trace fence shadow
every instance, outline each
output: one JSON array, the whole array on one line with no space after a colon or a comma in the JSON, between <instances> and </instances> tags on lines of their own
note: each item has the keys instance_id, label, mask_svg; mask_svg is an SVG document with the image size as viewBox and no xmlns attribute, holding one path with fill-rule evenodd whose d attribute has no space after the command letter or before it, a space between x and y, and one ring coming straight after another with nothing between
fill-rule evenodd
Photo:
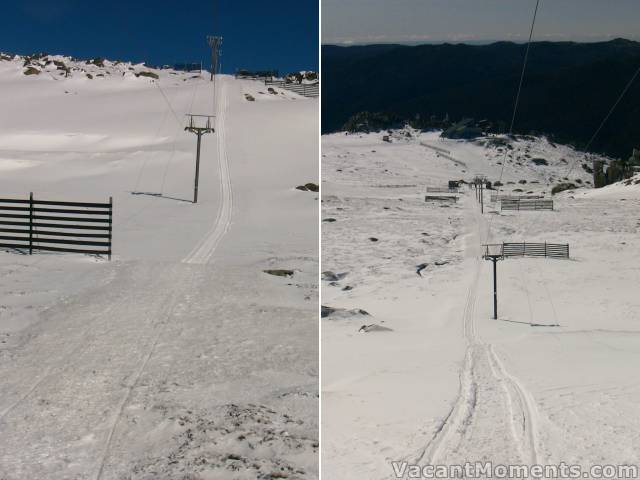
<instances>
[{"instance_id":1,"label":"fence shadow","mask_svg":"<svg viewBox=\"0 0 640 480\"><path fill-rule=\"evenodd\" d=\"M6 247L0 246L0 252L16 255L24 256L28 256L30 255L28 247ZM43 257L64 257L66 252L47 251L38 251L38 256ZM97 260L108 261L108 253L87 253L79 252L88 257L93 258Z\"/></svg>"}]
</instances>

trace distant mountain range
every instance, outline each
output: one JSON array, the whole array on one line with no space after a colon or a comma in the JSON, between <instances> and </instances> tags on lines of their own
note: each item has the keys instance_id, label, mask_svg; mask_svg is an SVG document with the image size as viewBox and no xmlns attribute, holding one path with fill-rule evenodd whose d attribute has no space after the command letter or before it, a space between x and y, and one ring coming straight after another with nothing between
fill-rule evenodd
<instances>
[{"instance_id":1,"label":"distant mountain range","mask_svg":"<svg viewBox=\"0 0 640 480\"><path fill-rule=\"evenodd\" d=\"M449 44L410 46L388 44L345 47L328 45L322 46L322 129L324 133L339 131L352 116L363 111L385 113L390 118L415 119L416 115L441 118L447 115L454 121L467 117L509 124L527 45L508 42L499 42L488 45ZM640 64L640 43L622 39L599 43L537 42L532 44L514 132L547 134L557 140L583 147L594 133ZM640 146L640 81L639 77L593 143L590 150L624 158L629 156L633 148Z\"/></svg>"}]
</instances>

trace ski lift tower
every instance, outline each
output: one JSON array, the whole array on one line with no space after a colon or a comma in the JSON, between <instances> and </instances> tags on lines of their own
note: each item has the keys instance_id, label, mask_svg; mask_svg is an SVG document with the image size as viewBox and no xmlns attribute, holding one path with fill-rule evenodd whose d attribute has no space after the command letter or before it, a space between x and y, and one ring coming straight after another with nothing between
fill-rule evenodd
<instances>
[{"instance_id":1,"label":"ski lift tower","mask_svg":"<svg viewBox=\"0 0 640 480\"><path fill-rule=\"evenodd\" d=\"M215 131L211 124L211 119L214 117L210 115L204 115L188 114L189 120L185 130L197 135L197 142L196 163L195 172L194 193L193 204L197 203L198 193L199 170L201 139L202 135L209 133L213 133Z\"/></svg>"},{"instance_id":2,"label":"ski lift tower","mask_svg":"<svg viewBox=\"0 0 640 480\"><path fill-rule=\"evenodd\" d=\"M489 260L493 262L493 300L494 312L493 319L497 320L497 262L504 259L504 253L502 244L485 244L485 252L483 256L484 260Z\"/></svg>"},{"instance_id":3,"label":"ski lift tower","mask_svg":"<svg viewBox=\"0 0 640 480\"><path fill-rule=\"evenodd\" d=\"M207 40L208 44L211 49L211 65L212 63L211 72L211 81L213 81L215 76L218 72L218 61L220 54L220 50L222 43L223 38L220 36L207 36Z\"/></svg>"},{"instance_id":4,"label":"ski lift tower","mask_svg":"<svg viewBox=\"0 0 640 480\"><path fill-rule=\"evenodd\" d=\"M475 185L476 191L476 195L477 199L480 204L481 208L481 213L484 213L484 187L487 181L487 176L480 174L476 174L473 182Z\"/></svg>"}]
</instances>

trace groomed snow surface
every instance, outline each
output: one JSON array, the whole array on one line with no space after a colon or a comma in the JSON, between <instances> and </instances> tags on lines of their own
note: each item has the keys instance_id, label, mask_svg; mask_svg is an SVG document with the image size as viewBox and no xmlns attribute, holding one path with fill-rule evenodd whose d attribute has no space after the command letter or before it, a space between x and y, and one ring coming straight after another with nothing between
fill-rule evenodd
<instances>
[{"instance_id":1,"label":"groomed snow surface","mask_svg":"<svg viewBox=\"0 0 640 480\"><path fill-rule=\"evenodd\" d=\"M154 70L160 80L134 75L149 68L105 62L104 68L60 58L75 68L67 78L49 64L40 75L24 76L21 58L0 62L0 162L2 198L25 198L31 190L38 199L101 202L114 197L114 260L71 254L0 252L0 479L225 479L318 478L317 193L295 190L297 185L318 181L318 102L287 92L269 94L261 83L218 76L215 91L208 75ZM199 202L192 205L196 136L184 130L186 113L215 114L214 133L203 136ZM291 269L292 277L269 276L264 269Z\"/></svg>"},{"instance_id":2,"label":"groomed snow surface","mask_svg":"<svg viewBox=\"0 0 640 480\"><path fill-rule=\"evenodd\" d=\"M338 480L395 478L391 461L428 465L490 461L496 464L576 464L581 465L640 464L640 383L637 372L640 350L640 298L637 293L639 274L640 185L633 181L599 190L583 188L554 195L554 211L502 212L486 191L485 212L482 216L473 191L464 186L457 203L425 201L425 187L447 187L447 180L470 179L484 173L491 182L499 179L504 163L502 194L549 193L553 185L567 180L585 185L591 176L582 167L585 155L541 138L521 138L504 142L504 137L475 141L442 140L437 133L395 131L389 143L382 141L382 134L331 134L322 138L322 270L322 305L336 309L322 319L322 477ZM498 262L498 320L492 320L492 263L481 259L481 244L503 242L569 243L571 259L513 258Z\"/></svg>"}]
</instances>

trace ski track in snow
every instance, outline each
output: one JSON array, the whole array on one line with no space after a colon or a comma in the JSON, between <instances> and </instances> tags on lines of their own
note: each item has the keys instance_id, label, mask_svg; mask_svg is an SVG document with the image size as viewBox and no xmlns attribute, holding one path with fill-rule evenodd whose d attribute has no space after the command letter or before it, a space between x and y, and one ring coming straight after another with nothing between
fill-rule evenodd
<instances>
[{"instance_id":1,"label":"ski track in snow","mask_svg":"<svg viewBox=\"0 0 640 480\"><path fill-rule=\"evenodd\" d=\"M121 325L128 325L127 341L147 336L153 339L147 347L127 348L124 341L118 356L122 371L114 372L114 376L123 375L122 385L125 390L116 408L104 441L103 453L98 457L95 472L90 478L102 478L105 463L109 455L110 445L123 411L147 364L164 329L173 316L179 301L189 289L184 287L172 289L173 294L163 302L152 289L149 295L159 307L158 311L144 307L145 302L141 302L140 307L131 308L128 302L128 287L124 286L114 295L109 295L103 299L108 301L107 308L94 307L99 311L84 322L85 328L77 329L76 320L71 321L65 320L55 338L43 338L33 347L53 363L36 382L26 387L17 400L1 411L0 422L6 425L17 422L25 415L24 410L17 412L23 405L37 401L35 394L39 392L41 397L57 396L82 408L78 411L70 409L64 416L85 415L97 415L96 406L82 404L82 398L91 392L91 386L87 385L88 390L68 389L64 385L75 380L74 374L83 375L92 368L95 376L100 364L116 355L105 341ZM157 279L163 284L179 277L182 273L175 270L171 272L163 272ZM190 285L189 279L193 280L193 272L185 272L188 278L177 285ZM48 420L39 428L49 432ZM77 398L67 397L67 392L75 391ZM62 353L59 359L54 359L58 351ZM102 357L102 361L94 359L95 354ZM141 335L142 331L151 332L151 335ZM73 369L75 374L68 373Z\"/></svg>"},{"instance_id":2,"label":"ski track in snow","mask_svg":"<svg viewBox=\"0 0 640 480\"><path fill-rule=\"evenodd\" d=\"M58 364L56 367L48 366L40 377L29 387L25 390L23 394L19 396L17 400L0 411L0 422L15 409L31 396L42 383L56 373L61 373L69 367L68 361L80 352L86 350L86 345L78 345L77 347L69 351ZM88 336L90 328L86 328L85 332Z\"/></svg>"},{"instance_id":3,"label":"ski track in snow","mask_svg":"<svg viewBox=\"0 0 640 480\"><path fill-rule=\"evenodd\" d=\"M496 460L496 456L505 455L499 460L513 464L540 464L541 458L538 447L537 425L538 415L533 398L520 381L508 372L491 344L483 343L477 332L476 306L478 298L478 287L482 263L479 240L487 229L486 224L476 209L475 203L471 203L478 231L470 235L467 248L473 267L472 279L468 288L463 317L463 334L468 345L463 366L460 373L460 389L451 410L437 429L430 443L419 454L414 462L426 465L446 464L450 465L485 459Z\"/></svg>"},{"instance_id":4,"label":"ski track in snow","mask_svg":"<svg viewBox=\"0 0 640 480\"><path fill-rule=\"evenodd\" d=\"M193 272L190 272L186 281L181 283L188 284L179 289L175 289L168 302L164 307L162 313L158 315L159 319L154 327L157 332L146 354L140 359L134 375L129 382L126 388L126 391L115 412L105 443L104 448L97 466L94 478L98 480L102 478L107 460L109 457L113 437L125 408L145 369L155 350L167 324L171 321L181 296L185 292L190 291L194 278Z\"/></svg>"},{"instance_id":5,"label":"ski track in snow","mask_svg":"<svg viewBox=\"0 0 640 480\"><path fill-rule=\"evenodd\" d=\"M112 304L104 310L91 317L86 326L82 331L81 337L89 340L84 343L80 343L73 348L69 349L54 365L48 364L43 373L29 387L25 388L23 392L16 401L10 404L0 411L0 422L15 409L25 402L45 381L58 374L62 374L72 366L72 359L73 359L87 351L90 346L91 340L95 338L95 334L94 329L96 324L103 316L107 316L114 310L114 306Z\"/></svg>"},{"instance_id":6,"label":"ski track in snow","mask_svg":"<svg viewBox=\"0 0 640 480\"><path fill-rule=\"evenodd\" d=\"M220 205L214 225L199 244L182 262L188 264L207 264L215 252L221 240L230 228L233 208L233 198L231 181L229 171L229 164L226 146L226 120L228 108L228 97L226 85L221 82L216 124L218 136L218 165L220 188ZM119 404L106 440L105 447L97 468L95 479L101 480L109 454L112 439L124 409L149 360L152 355L166 325L171 318L176 307L179 295L175 292L166 308L166 312L159 324L158 331L145 357L141 359L139 366L135 375L132 379L122 400Z\"/></svg>"},{"instance_id":7,"label":"ski track in snow","mask_svg":"<svg viewBox=\"0 0 640 480\"><path fill-rule=\"evenodd\" d=\"M221 95L219 95L218 114L216 125L218 138L218 164L220 187L220 204L217 216L213 226L203 239L182 262L189 264L207 264L215 252L220 242L231 226L233 207L233 198L232 185L230 176L228 155L226 145L226 119L228 107L228 98L226 85L221 82Z\"/></svg>"}]
</instances>

